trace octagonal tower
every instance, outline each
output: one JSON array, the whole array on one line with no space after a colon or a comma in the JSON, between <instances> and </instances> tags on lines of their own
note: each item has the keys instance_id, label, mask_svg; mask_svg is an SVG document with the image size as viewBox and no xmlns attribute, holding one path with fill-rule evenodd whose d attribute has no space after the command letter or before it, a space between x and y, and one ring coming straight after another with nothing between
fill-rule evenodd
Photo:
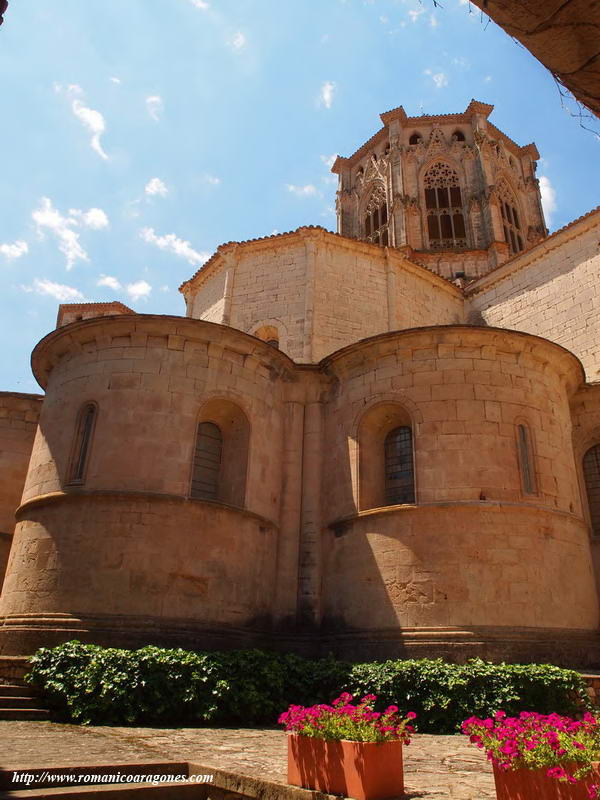
<instances>
[{"instance_id":1,"label":"octagonal tower","mask_svg":"<svg viewBox=\"0 0 600 800\"><path fill-rule=\"evenodd\" d=\"M534 144L519 146L487 120L494 106L472 100L464 113L429 116L408 117L402 106L380 115L384 126L349 158L338 157L331 170L340 176L337 197L338 232L346 236L395 247L406 247L411 259L447 278L475 278L539 242L547 233L542 209L539 183L535 176L538 151Z\"/></svg>"}]
</instances>

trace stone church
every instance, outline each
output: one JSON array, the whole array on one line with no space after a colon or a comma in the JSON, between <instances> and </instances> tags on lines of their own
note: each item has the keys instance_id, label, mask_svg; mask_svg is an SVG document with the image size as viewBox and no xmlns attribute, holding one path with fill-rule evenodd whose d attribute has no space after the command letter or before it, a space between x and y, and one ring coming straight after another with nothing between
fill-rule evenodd
<instances>
[{"instance_id":1,"label":"stone church","mask_svg":"<svg viewBox=\"0 0 600 800\"><path fill-rule=\"evenodd\" d=\"M0 654L23 654L73 638L122 646L156 643L197 648L261 646L355 658L438 655L461 661L470 656L600 666L596 551L600 540L600 208L548 236L541 204L534 144L518 145L489 120L493 107L473 100L462 113L409 117L402 107L381 114L381 128L351 156L336 158L338 233L310 225L288 233L224 244L182 287L186 317L139 314L117 302L59 306L57 328L35 346L32 369L45 395L0 394L0 572L7 563L0 604Z\"/></svg>"}]
</instances>

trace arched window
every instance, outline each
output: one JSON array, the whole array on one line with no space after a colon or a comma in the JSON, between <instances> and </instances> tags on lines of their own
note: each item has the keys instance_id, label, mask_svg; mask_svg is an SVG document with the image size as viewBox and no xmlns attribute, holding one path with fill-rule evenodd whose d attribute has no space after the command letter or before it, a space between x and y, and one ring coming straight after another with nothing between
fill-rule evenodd
<instances>
[{"instance_id":1,"label":"arched window","mask_svg":"<svg viewBox=\"0 0 600 800\"><path fill-rule=\"evenodd\" d=\"M409 138L409 145L415 145L419 144L422 140L422 136L418 133L413 133Z\"/></svg>"},{"instance_id":2,"label":"arched window","mask_svg":"<svg viewBox=\"0 0 600 800\"><path fill-rule=\"evenodd\" d=\"M277 349L279 348L279 334L277 328L271 325L265 325L256 330L254 334L255 336L271 346Z\"/></svg>"},{"instance_id":3,"label":"arched window","mask_svg":"<svg viewBox=\"0 0 600 800\"><path fill-rule=\"evenodd\" d=\"M600 536L600 445L594 445L585 454L583 460L583 472L590 514L592 531L594 535Z\"/></svg>"},{"instance_id":4,"label":"arched window","mask_svg":"<svg viewBox=\"0 0 600 800\"><path fill-rule=\"evenodd\" d=\"M427 230L430 249L454 249L467 247L465 225L463 212L461 191L457 172L444 162L437 162L430 166L424 177L425 199L427 222Z\"/></svg>"},{"instance_id":5,"label":"arched window","mask_svg":"<svg viewBox=\"0 0 600 800\"><path fill-rule=\"evenodd\" d=\"M415 469L413 454L413 422L408 410L395 401L387 401L373 405L361 416L356 432L357 446L358 507L361 511L393 505L415 503L417 498Z\"/></svg>"},{"instance_id":6,"label":"arched window","mask_svg":"<svg viewBox=\"0 0 600 800\"><path fill-rule=\"evenodd\" d=\"M85 481L87 467L95 423L97 408L94 403L88 403L81 410L79 415L74 445L72 453L72 457L68 483L71 484L82 485Z\"/></svg>"},{"instance_id":7,"label":"arched window","mask_svg":"<svg viewBox=\"0 0 600 800\"><path fill-rule=\"evenodd\" d=\"M523 492L526 494L536 494L536 488L535 473L532 454L529 430L527 426L520 423L517 427L517 439L519 459Z\"/></svg>"},{"instance_id":8,"label":"arched window","mask_svg":"<svg viewBox=\"0 0 600 800\"><path fill-rule=\"evenodd\" d=\"M248 418L238 405L225 398L212 398L202 405L197 426L191 473L190 494L191 499L212 500L240 508L245 507L247 469L248 465L250 430Z\"/></svg>"},{"instance_id":9,"label":"arched window","mask_svg":"<svg viewBox=\"0 0 600 800\"><path fill-rule=\"evenodd\" d=\"M512 192L505 181L501 181L498 187L498 194L501 211L505 240L508 243L511 255L515 255L524 249L521 224L516 201Z\"/></svg>"},{"instance_id":10,"label":"arched window","mask_svg":"<svg viewBox=\"0 0 600 800\"><path fill-rule=\"evenodd\" d=\"M463 132L461 130L457 129L452 136L453 140L461 142L465 142L465 136Z\"/></svg>"},{"instance_id":11,"label":"arched window","mask_svg":"<svg viewBox=\"0 0 600 800\"><path fill-rule=\"evenodd\" d=\"M385 469L385 497L386 505L410 504L415 502L412 432L410 426L400 426L389 432L385 438L384 445Z\"/></svg>"},{"instance_id":12,"label":"arched window","mask_svg":"<svg viewBox=\"0 0 600 800\"><path fill-rule=\"evenodd\" d=\"M366 240L375 243L383 245L388 245L389 241L388 232L388 216L387 203L385 189L382 184L377 184L372 191L364 213L364 235Z\"/></svg>"},{"instance_id":13,"label":"arched window","mask_svg":"<svg viewBox=\"0 0 600 800\"><path fill-rule=\"evenodd\" d=\"M191 497L198 499L217 500L219 496L219 480L221 465L223 442L221 430L216 424L209 422L200 422L197 429L196 444L195 448L191 489Z\"/></svg>"}]
</instances>

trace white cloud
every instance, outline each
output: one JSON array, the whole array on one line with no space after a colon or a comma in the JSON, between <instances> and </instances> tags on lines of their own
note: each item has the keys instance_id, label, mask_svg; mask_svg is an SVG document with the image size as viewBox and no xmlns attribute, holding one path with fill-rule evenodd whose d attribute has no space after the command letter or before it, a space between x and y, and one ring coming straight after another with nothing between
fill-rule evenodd
<instances>
[{"instance_id":1,"label":"white cloud","mask_svg":"<svg viewBox=\"0 0 600 800\"><path fill-rule=\"evenodd\" d=\"M126 290L129 296L134 302L143 299L147 299L152 290L152 286L145 280L141 280L134 283L129 284L126 286Z\"/></svg>"},{"instance_id":2,"label":"white cloud","mask_svg":"<svg viewBox=\"0 0 600 800\"><path fill-rule=\"evenodd\" d=\"M141 238L146 242L153 245L166 252L170 252L180 257L184 258L191 264L196 265L204 262L210 257L210 253L195 251L189 242L180 239L174 234L169 234L162 236L157 236L153 228L143 228L140 233Z\"/></svg>"},{"instance_id":3,"label":"white cloud","mask_svg":"<svg viewBox=\"0 0 600 800\"><path fill-rule=\"evenodd\" d=\"M438 89L448 86L448 78L446 74L442 72L437 73L433 73L431 69L424 70L424 74L430 76L436 87Z\"/></svg>"},{"instance_id":4,"label":"white cloud","mask_svg":"<svg viewBox=\"0 0 600 800\"><path fill-rule=\"evenodd\" d=\"M490 75L488 75L483 78L484 82L488 83L492 81L492 76Z\"/></svg>"},{"instance_id":5,"label":"white cloud","mask_svg":"<svg viewBox=\"0 0 600 800\"><path fill-rule=\"evenodd\" d=\"M153 120L158 122L164 110L164 104L161 96L156 95L146 97L146 106L148 113Z\"/></svg>"},{"instance_id":6,"label":"white cloud","mask_svg":"<svg viewBox=\"0 0 600 800\"><path fill-rule=\"evenodd\" d=\"M412 9L408 11L408 14L412 22L414 23L417 21L418 17L425 13L425 8L421 8L417 9Z\"/></svg>"},{"instance_id":7,"label":"white cloud","mask_svg":"<svg viewBox=\"0 0 600 800\"><path fill-rule=\"evenodd\" d=\"M229 39L228 43L234 50L238 51L242 49L246 46L247 42L246 36L242 32L238 31Z\"/></svg>"},{"instance_id":8,"label":"white cloud","mask_svg":"<svg viewBox=\"0 0 600 800\"><path fill-rule=\"evenodd\" d=\"M336 88L336 84L331 81L325 81L321 87L320 91L318 104L323 106L328 109L332 107L334 94Z\"/></svg>"},{"instance_id":9,"label":"white cloud","mask_svg":"<svg viewBox=\"0 0 600 800\"><path fill-rule=\"evenodd\" d=\"M157 196L165 197L168 193L168 189L164 182L160 179L158 177L154 177L148 181L145 187L145 193L150 196Z\"/></svg>"},{"instance_id":10,"label":"white cloud","mask_svg":"<svg viewBox=\"0 0 600 800\"><path fill-rule=\"evenodd\" d=\"M205 182L215 186L220 184L222 180L218 177L213 175L207 174L204 177Z\"/></svg>"},{"instance_id":11,"label":"white cloud","mask_svg":"<svg viewBox=\"0 0 600 800\"><path fill-rule=\"evenodd\" d=\"M101 274L101 275L97 282L96 286L104 286L112 289L115 291L122 289L122 286L118 280L118 279L112 276Z\"/></svg>"},{"instance_id":12,"label":"white cloud","mask_svg":"<svg viewBox=\"0 0 600 800\"><path fill-rule=\"evenodd\" d=\"M70 209L68 213L70 217L77 224L95 230L99 230L107 228L109 225L109 220L107 215L102 209L96 208L92 208L85 212L78 209Z\"/></svg>"},{"instance_id":13,"label":"white cloud","mask_svg":"<svg viewBox=\"0 0 600 800\"><path fill-rule=\"evenodd\" d=\"M102 147L101 136L105 133L106 127L105 121L103 116L100 112L85 105L82 100L84 93L82 88L76 84L71 84L66 89L66 93L71 99L71 108L74 114L88 131L92 134L90 144L93 150L104 160L108 160L108 156ZM54 90L58 93L62 93L64 87L60 84L54 84Z\"/></svg>"},{"instance_id":14,"label":"white cloud","mask_svg":"<svg viewBox=\"0 0 600 800\"><path fill-rule=\"evenodd\" d=\"M286 184L287 191L291 193L301 197L313 196L317 194L317 190L315 186L311 184L301 186Z\"/></svg>"},{"instance_id":15,"label":"white cloud","mask_svg":"<svg viewBox=\"0 0 600 800\"><path fill-rule=\"evenodd\" d=\"M49 198L42 198L40 208L32 212L32 217L36 225L38 233L43 235L45 229L49 230L58 240L59 249L65 256L67 260L67 269L70 270L78 260L89 262L89 256L79 243L79 234L71 228L77 225L77 220L62 215L58 210L53 207L52 202Z\"/></svg>"},{"instance_id":16,"label":"white cloud","mask_svg":"<svg viewBox=\"0 0 600 800\"><path fill-rule=\"evenodd\" d=\"M35 292L39 294L51 296L60 302L70 302L84 299L84 295L78 290L72 287L53 282L47 279L40 280L36 278L33 282L32 286L21 286L22 290L28 292Z\"/></svg>"},{"instance_id":17,"label":"white cloud","mask_svg":"<svg viewBox=\"0 0 600 800\"><path fill-rule=\"evenodd\" d=\"M160 291L163 292L169 292L170 290L169 286L168 285L164 285L160 287Z\"/></svg>"},{"instance_id":18,"label":"white cloud","mask_svg":"<svg viewBox=\"0 0 600 800\"><path fill-rule=\"evenodd\" d=\"M379 18L379 20L382 24L386 25L389 23L389 19L387 16L383 15L382 14Z\"/></svg>"},{"instance_id":19,"label":"white cloud","mask_svg":"<svg viewBox=\"0 0 600 800\"><path fill-rule=\"evenodd\" d=\"M552 222L552 217L557 208L556 195L556 191L550 180L547 176L542 175L539 179L540 190L541 194L541 200L545 218L547 225L550 229Z\"/></svg>"},{"instance_id":20,"label":"white cloud","mask_svg":"<svg viewBox=\"0 0 600 800\"><path fill-rule=\"evenodd\" d=\"M470 68L470 63L468 59L463 56L459 56L452 59L452 64L457 66L462 69L466 70Z\"/></svg>"},{"instance_id":21,"label":"white cloud","mask_svg":"<svg viewBox=\"0 0 600 800\"><path fill-rule=\"evenodd\" d=\"M429 19L429 23L432 28L436 28L439 24L437 18L434 14L431 14Z\"/></svg>"},{"instance_id":22,"label":"white cloud","mask_svg":"<svg viewBox=\"0 0 600 800\"><path fill-rule=\"evenodd\" d=\"M210 7L209 3L204 0L190 0L191 3L197 8L201 10L208 10Z\"/></svg>"},{"instance_id":23,"label":"white cloud","mask_svg":"<svg viewBox=\"0 0 600 800\"><path fill-rule=\"evenodd\" d=\"M28 245L25 241L17 240L11 244L7 243L0 244L0 254L4 256L8 260L14 260L19 258L28 253Z\"/></svg>"},{"instance_id":24,"label":"white cloud","mask_svg":"<svg viewBox=\"0 0 600 800\"><path fill-rule=\"evenodd\" d=\"M40 207L32 212L32 217L39 235L43 237L46 231L51 232L57 240L59 249L65 256L67 270L71 269L77 261L89 262L89 256L80 243L79 238L80 234L74 229L78 227L86 227L96 231L108 227L109 223L108 217L102 209L92 208L85 212L78 209L69 209L68 216L64 216L53 205L51 199L44 197L41 201Z\"/></svg>"},{"instance_id":25,"label":"white cloud","mask_svg":"<svg viewBox=\"0 0 600 800\"><path fill-rule=\"evenodd\" d=\"M114 77L110 77L110 81L118 85L122 83L121 79L117 77L113 76Z\"/></svg>"},{"instance_id":26,"label":"white cloud","mask_svg":"<svg viewBox=\"0 0 600 800\"><path fill-rule=\"evenodd\" d=\"M333 154L328 156L326 155L321 155L320 158L323 163L328 167L331 168L333 165L337 157L337 154Z\"/></svg>"}]
</instances>

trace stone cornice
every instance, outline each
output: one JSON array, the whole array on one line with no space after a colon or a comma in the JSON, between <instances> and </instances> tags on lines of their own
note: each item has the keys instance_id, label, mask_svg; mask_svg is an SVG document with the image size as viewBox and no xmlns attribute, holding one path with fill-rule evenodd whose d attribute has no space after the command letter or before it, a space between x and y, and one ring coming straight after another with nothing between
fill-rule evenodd
<instances>
[{"instance_id":1,"label":"stone cornice","mask_svg":"<svg viewBox=\"0 0 600 800\"><path fill-rule=\"evenodd\" d=\"M257 520L262 524L278 530L277 523L257 513L247 509L217 501L200 499L165 493L137 490L110 490L72 489L68 491L59 491L33 497L26 500L16 509L15 514L17 521L21 520L30 510L42 506L64 502L75 502L83 498L97 500L109 499L126 500L137 500L169 503L188 504L211 507L217 510L223 510Z\"/></svg>"},{"instance_id":2,"label":"stone cornice","mask_svg":"<svg viewBox=\"0 0 600 800\"><path fill-rule=\"evenodd\" d=\"M460 324L454 325L428 326L387 332L366 338L331 353L319 362L319 366L327 373L335 373L335 368L339 364L341 369L345 360L361 350L365 351L375 347L381 356L395 349L396 341L400 347L408 347L411 339L415 340L419 347L427 347L428 334L437 335L441 333L447 335L444 343L450 343L453 336L476 336L478 345L493 344L502 339L506 341L517 339L525 340L530 344L526 351L544 363L554 360L556 364L556 369L564 378L570 392L574 391L585 383L585 373L580 359L563 346L538 336L520 331L504 328Z\"/></svg>"},{"instance_id":3,"label":"stone cornice","mask_svg":"<svg viewBox=\"0 0 600 800\"><path fill-rule=\"evenodd\" d=\"M81 352L85 345L93 344L98 347L111 347L113 339L131 336L131 346L144 344L149 336L165 338L167 349L184 350L186 342L200 343L212 347L215 352L229 350L253 360L256 365L278 374L285 379L291 380L294 363L286 354L255 337L234 328L207 321L175 316L134 314L100 317L74 322L53 331L41 340L34 349L31 358L32 372L43 389L54 366L69 352ZM124 346L122 342L113 346Z\"/></svg>"}]
</instances>

